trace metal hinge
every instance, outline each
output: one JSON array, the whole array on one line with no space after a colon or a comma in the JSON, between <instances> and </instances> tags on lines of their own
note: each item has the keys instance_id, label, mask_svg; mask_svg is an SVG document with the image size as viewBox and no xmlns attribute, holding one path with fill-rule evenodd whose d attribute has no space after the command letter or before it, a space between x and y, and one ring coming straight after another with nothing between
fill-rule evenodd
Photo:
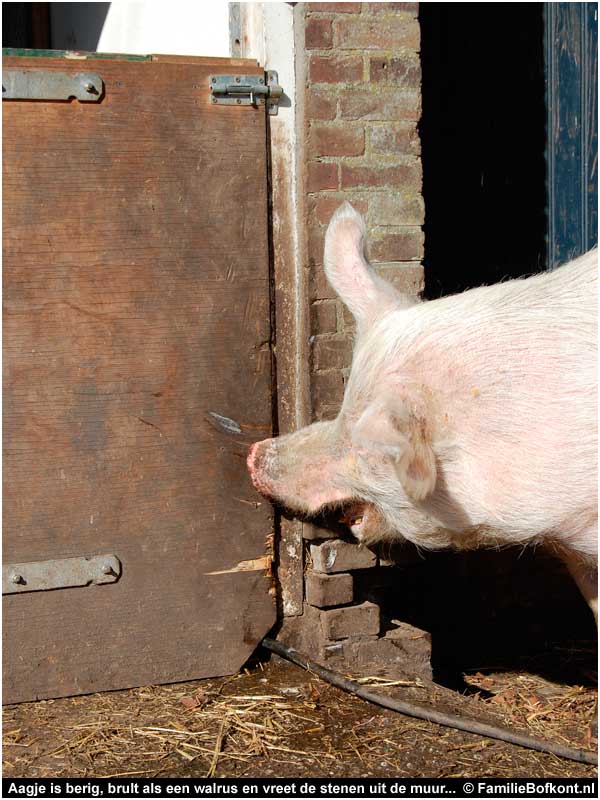
<instances>
[{"instance_id":1,"label":"metal hinge","mask_svg":"<svg viewBox=\"0 0 600 800\"><path fill-rule=\"evenodd\" d=\"M283 89L278 83L278 73L272 70L266 72L264 77L257 75L209 75L209 84L213 103L220 105L252 105L256 107L266 105L269 115L277 115L279 101L283 94Z\"/></svg>"},{"instance_id":2,"label":"metal hinge","mask_svg":"<svg viewBox=\"0 0 600 800\"><path fill-rule=\"evenodd\" d=\"M82 102L98 102L103 95L104 85L100 76L96 73L82 72L73 74L35 69L22 70L10 69L4 69L2 75L2 100L68 100L75 98Z\"/></svg>"},{"instance_id":3,"label":"metal hinge","mask_svg":"<svg viewBox=\"0 0 600 800\"><path fill-rule=\"evenodd\" d=\"M94 556L69 558L34 562L7 564L2 566L2 594L10 594L85 586L92 584L103 584L117 581L121 573L121 564L118 558L111 554Z\"/></svg>"}]
</instances>

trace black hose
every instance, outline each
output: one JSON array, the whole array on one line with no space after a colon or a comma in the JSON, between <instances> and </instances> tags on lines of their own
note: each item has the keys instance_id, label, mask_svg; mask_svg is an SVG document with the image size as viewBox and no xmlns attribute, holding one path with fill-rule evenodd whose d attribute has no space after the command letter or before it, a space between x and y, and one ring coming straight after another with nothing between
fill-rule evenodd
<instances>
[{"instance_id":1,"label":"black hose","mask_svg":"<svg viewBox=\"0 0 600 800\"><path fill-rule=\"evenodd\" d=\"M268 650L315 674L326 681L341 689L378 705L409 716L483 736L504 741L538 751L552 754L570 760L588 764L598 764L597 754L592 751L564 746L519 733L494 725L481 723L453 714L448 714L415 704L401 701L381 695L318 664L292 648L266 637L261 644Z\"/></svg>"}]
</instances>

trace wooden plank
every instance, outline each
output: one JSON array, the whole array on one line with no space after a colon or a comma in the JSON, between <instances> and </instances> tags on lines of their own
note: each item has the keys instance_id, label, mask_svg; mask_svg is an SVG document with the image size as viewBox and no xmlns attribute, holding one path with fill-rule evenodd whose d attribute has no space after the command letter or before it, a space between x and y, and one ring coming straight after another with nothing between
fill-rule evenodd
<instances>
[{"instance_id":1,"label":"wooden plank","mask_svg":"<svg viewBox=\"0 0 600 800\"><path fill-rule=\"evenodd\" d=\"M548 116L547 124L548 134L547 152L548 188L548 267L553 268L574 258L592 248L597 242L598 211L597 206L598 172L597 143L597 97L598 93L597 70L597 5L590 3L545 3L547 100Z\"/></svg>"},{"instance_id":2,"label":"wooden plank","mask_svg":"<svg viewBox=\"0 0 600 800\"><path fill-rule=\"evenodd\" d=\"M276 115L270 118L269 139L271 158L270 184L274 320L277 356L275 373L277 403L275 412L277 433L282 435L298 429L310 422L309 317L309 301L307 288L305 228L307 218L303 200L304 177L302 170L306 161L303 136L299 134L296 123L298 110L303 108L304 76L297 73L298 61L296 55L304 49L303 9L284 5L253 3L248 4L230 3L230 30L233 52L255 54L263 62L277 66L280 84L284 87L287 100ZM303 533L307 524L278 515L276 519L277 535L277 591L280 615L295 616L303 613L304 573Z\"/></svg>"},{"instance_id":3,"label":"wooden plank","mask_svg":"<svg viewBox=\"0 0 600 800\"><path fill-rule=\"evenodd\" d=\"M248 442L271 434L271 375L264 110L212 105L207 89L210 65L88 59L86 68L101 73L107 91L101 103L4 103L4 562L113 553L123 562L122 578L115 584L4 597L4 702L10 702L226 674L238 669L276 619L271 580L264 559L272 550L272 514L269 504L258 504L244 468ZM64 59L6 58L5 66L66 70L74 65ZM228 433L209 412L235 420L241 433ZM247 73L249 67L230 65L231 72Z\"/></svg>"},{"instance_id":4,"label":"wooden plank","mask_svg":"<svg viewBox=\"0 0 600 800\"><path fill-rule=\"evenodd\" d=\"M225 71L231 66L240 67L244 67L244 70L235 70L234 72L243 74L247 68L248 74L257 74L257 63L256 59L248 58L233 58L215 57L187 56L163 54L153 54L151 57L153 61L158 61L164 63L188 63L208 65L221 69ZM263 72L262 68L259 72Z\"/></svg>"}]
</instances>

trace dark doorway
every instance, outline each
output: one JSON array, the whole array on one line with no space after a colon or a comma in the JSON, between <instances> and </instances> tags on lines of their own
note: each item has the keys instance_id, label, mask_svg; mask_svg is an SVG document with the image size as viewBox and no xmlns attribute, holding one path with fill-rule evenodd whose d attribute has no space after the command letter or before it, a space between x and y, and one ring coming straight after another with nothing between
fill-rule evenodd
<instances>
[{"instance_id":1,"label":"dark doorway","mask_svg":"<svg viewBox=\"0 0 600 800\"><path fill-rule=\"evenodd\" d=\"M2 7L2 48L46 49L50 47L50 3L35 3L3 2Z\"/></svg>"},{"instance_id":2,"label":"dark doorway","mask_svg":"<svg viewBox=\"0 0 600 800\"><path fill-rule=\"evenodd\" d=\"M544 3L421 3L420 7L423 111L420 131L424 174L426 296L431 299L480 285L535 272L546 268L546 124L544 62Z\"/></svg>"},{"instance_id":3,"label":"dark doorway","mask_svg":"<svg viewBox=\"0 0 600 800\"><path fill-rule=\"evenodd\" d=\"M111 4L107 2L67 3L30 3L4 2L2 6L3 21L2 48L31 49L75 50L93 52L97 51L100 38Z\"/></svg>"}]
</instances>

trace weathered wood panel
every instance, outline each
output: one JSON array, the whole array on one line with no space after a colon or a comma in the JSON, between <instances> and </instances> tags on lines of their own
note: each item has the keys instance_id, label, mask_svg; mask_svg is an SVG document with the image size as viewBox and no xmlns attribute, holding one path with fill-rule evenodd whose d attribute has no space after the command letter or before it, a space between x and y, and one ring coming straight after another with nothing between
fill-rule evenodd
<instances>
[{"instance_id":1,"label":"weathered wood panel","mask_svg":"<svg viewBox=\"0 0 600 800\"><path fill-rule=\"evenodd\" d=\"M273 519L268 504L258 506L244 468L248 442L271 433L271 375L264 112L248 107L213 107L207 89L211 63L7 58L4 66L99 72L105 82L106 94L99 104L28 102L4 102L4 559L7 563L114 552L124 565L121 579L115 584L4 597L4 701L9 702L230 673L238 669L276 619L265 568L227 572L241 562L270 555ZM211 411L237 421L243 433L229 435L210 422ZM242 74L250 69L231 63L227 70Z\"/></svg>"},{"instance_id":2,"label":"weathered wood panel","mask_svg":"<svg viewBox=\"0 0 600 800\"><path fill-rule=\"evenodd\" d=\"M552 269L587 251L597 243L598 213L597 201L598 183L598 42L597 19L598 8L596 3L562 3L545 3L547 104L548 111L547 130L548 238L548 267Z\"/></svg>"}]
</instances>

